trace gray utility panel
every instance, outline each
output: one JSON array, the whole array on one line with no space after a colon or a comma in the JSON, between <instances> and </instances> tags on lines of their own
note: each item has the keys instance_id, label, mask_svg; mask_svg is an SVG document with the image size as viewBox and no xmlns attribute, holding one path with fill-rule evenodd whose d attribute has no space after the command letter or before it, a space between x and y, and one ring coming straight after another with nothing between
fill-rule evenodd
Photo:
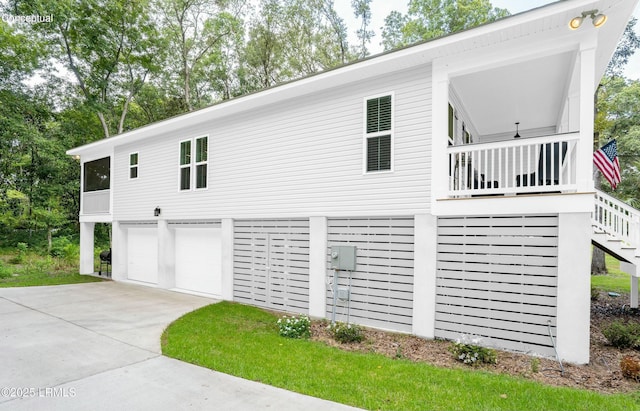
<instances>
[{"instance_id":1,"label":"gray utility panel","mask_svg":"<svg viewBox=\"0 0 640 411\"><path fill-rule=\"evenodd\" d=\"M355 271L356 267L356 246L331 246L331 268L337 270Z\"/></svg>"}]
</instances>

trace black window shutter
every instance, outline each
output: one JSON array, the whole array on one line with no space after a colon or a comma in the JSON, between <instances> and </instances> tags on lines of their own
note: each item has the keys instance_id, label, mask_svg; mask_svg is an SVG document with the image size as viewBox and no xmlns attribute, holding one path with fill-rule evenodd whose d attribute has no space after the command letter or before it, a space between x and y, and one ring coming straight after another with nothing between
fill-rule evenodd
<instances>
[{"instance_id":1,"label":"black window shutter","mask_svg":"<svg viewBox=\"0 0 640 411\"><path fill-rule=\"evenodd\" d=\"M391 95L378 98L367 100L367 133L373 133L391 130L391 119L392 115L391 108Z\"/></svg>"},{"instance_id":2,"label":"black window shutter","mask_svg":"<svg viewBox=\"0 0 640 411\"><path fill-rule=\"evenodd\" d=\"M391 169L391 136L387 135L388 136L372 137L367 139L367 171L382 171Z\"/></svg>"}]
</instances>

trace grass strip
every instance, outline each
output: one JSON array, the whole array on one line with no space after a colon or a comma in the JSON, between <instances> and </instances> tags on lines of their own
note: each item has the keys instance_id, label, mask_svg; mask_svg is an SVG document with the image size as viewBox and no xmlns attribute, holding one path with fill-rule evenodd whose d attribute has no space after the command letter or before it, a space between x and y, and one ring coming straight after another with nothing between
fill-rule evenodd
<instances>
[{"instance_id":1,"label":"grass strip","mask_svg":"<svg viewBox=\"0 0 640 411\"><path fill-rule=\"evenodd\" d=\"M182 317L169 326L162 336L163 353L168 356L229 374L293 391L357 407L373 410L615 410L640 409L640 401L632 395L605 395L583 390L547 386L527 380L475 370L438 368L428 364L388 358L381 355L346 352L315 341L287 339L278 335L275 315L256 308L228 302L224 302L199 309Z\"/></svg>"},{"instance_id":2,"label":"grass strip","mask_svg":"<svg viewBox=\"0 0 640 411\"><path fill-rule=\"evenodd\" d=\"M608 254L605 254L605 260L608 272L607 274L599 275L591 275L591 285L604 292L630 293L630 275L621 271L620 268L620 264L618 260Z\"/></svg>"},{"instance_id":3,"label":"grass strip","mask_svg":"<svg viewBox=\"0 0 640 411\"><path fill-rule=\"evenodd\" d=\"M11 276L6 278L0 278L0 288L15 287L42 286L46 286L72 284L103 281L102 279L90 276L81 275L76 272L57 272L52 274L45 272L38 272L33 271L25 273L21 273L15 276Z\"/></svg>"}]
</instances>

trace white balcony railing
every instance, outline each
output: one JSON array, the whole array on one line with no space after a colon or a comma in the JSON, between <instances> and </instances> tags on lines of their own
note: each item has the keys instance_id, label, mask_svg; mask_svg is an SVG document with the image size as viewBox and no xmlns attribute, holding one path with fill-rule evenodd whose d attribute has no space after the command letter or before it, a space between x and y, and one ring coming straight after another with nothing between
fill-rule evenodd
<instances>
[{"instance_id":1,"label":"white balcony railing","mask_svg":"<svg viewBox=\"0 0 640 411\"><path fill-rule=\"evenodd\" d=\"M605 232L611 236L623 241L629 245L636 247L640 246L640 211L598 190L597 189L595 197L595 208L592 217L592 224L600 231Z\"/></svg>"},{"instance_id":2,"label":"white balcony railing","mask_svg":"<svg viewBox=\"0 0 640 411\"><path fill-rule=\"evenodd\" d=\"M449 167L449 197L464 197L474 195L484 195L576 191L576 158L579 133L571 133L540 137L513 139L514 140L486 143L480 143L448 147Z\"/></svg>"},{"instance_id":3,"label":"white balcony railing","mask_svg":"<svg viewBox=\"0 0 640 411\"><path fill-rule=\"evenodd\" d=\"M110 212L110 190L99 190L101 191L82 192L82 214L106 214Z\"/></svg>"}]
</instances>

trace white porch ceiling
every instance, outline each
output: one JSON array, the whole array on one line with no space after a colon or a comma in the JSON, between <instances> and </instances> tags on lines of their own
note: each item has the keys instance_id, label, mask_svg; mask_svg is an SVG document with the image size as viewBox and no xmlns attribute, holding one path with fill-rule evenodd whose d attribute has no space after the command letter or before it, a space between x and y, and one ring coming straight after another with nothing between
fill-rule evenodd
<instances>
[{"instance_id":1,"label":"white porch ceiling","mask_svg":"<svg viewBox=\"0 0 640 411\"><path fill-rule=\"evenodd\" d=\"M480 136L485 136L515 131L515 122L520 122L520 130L532 129L555 126L558 120L567 91L573 69L574 53L567 52L484 71L477 72L452 78L451 84L472 124Z\"/></svg>"}]
</instances>

